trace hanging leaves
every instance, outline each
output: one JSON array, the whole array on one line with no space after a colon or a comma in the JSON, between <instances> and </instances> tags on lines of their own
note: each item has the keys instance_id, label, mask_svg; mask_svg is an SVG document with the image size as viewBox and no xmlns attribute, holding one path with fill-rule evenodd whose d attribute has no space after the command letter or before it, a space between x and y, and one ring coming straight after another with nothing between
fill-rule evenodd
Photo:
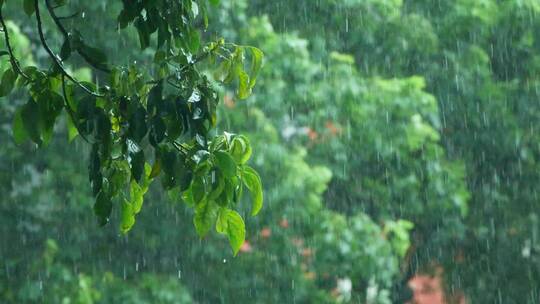
<instances>
[{"instance_id":1,"label":"hanging leaves","mask_svg":"<svg viewBox=\"0 0 540 304\"><path fill-rule=\"evenodd\" d=\"M43 70L36 66L21 67L9 45L9 34L3 29L7 48L0 56L10 56L11 67L2 73L0 80L0 96L9 95L17 85L29 96L27 102L16 111L12 124L14 141L19 144L29 140L40 146L46 145L52 138L55 124L61 114L65 112L69 140L79 137L93 146L89 157L89 181L95 197L94 211L101 226L109 222L115 208L120 208L120 231L125 234L131 229L143 207L144 197L153 181L159 178L163 187L194 209L194 225L201 238L215 225L217 230L227 236L235 254L245 238L244 221L234 209L238 206L244 185L253 193L253 213L256 214L262 205L262 188L257 173L245 165L251 155L249 141L244 136L227 134L214 137L210 135L216 123L218 96L212 82L197 69L204 60L219 67L215 74L220 74L219 81L236 84L239 98L244 99L250 95L262 66L263 52L253 47L230 44L221 39L208 43L203 41L200 30L194 24L208 25L207 0L174 0L131 2L126 0L117 19L119 28L135 27L141 49L154 52L150 66L139 64L124 66L109 62L105 50L90 45L77 30L65 27L55 12L60 7L69 11L69 1L46 0L42 6L35 0L24 0L21 7L28 16L35 19L39 39L52 64L52 69ZM100 70L100 81L81 81L65 67L73 53L78 53L91 69ZM48 44L42 19L46 13L54 21L54 25L65 39L57 51ZM217 5L219 0L208 0L209 4Z\"/></svg>"}]
</instances>

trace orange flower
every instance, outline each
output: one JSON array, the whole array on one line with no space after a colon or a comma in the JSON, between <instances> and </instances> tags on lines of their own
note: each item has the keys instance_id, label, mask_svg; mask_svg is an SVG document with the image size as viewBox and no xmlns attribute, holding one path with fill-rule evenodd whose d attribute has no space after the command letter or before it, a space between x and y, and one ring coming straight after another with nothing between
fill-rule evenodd
<instances>
[{"instance_id":1,"label":"orange flower","mask_svg":"<svg viewBox=\"0 0 540 304\"><path fill-rule=\"evenodd\" d=\"M244 241L244 242L240 248L239 251L243 253L248 253L252 251L252 247L248 241Z\"/></svg>"},{"instance_id":2,"label":"orange flower","mask_svg":"<svg viewBox=\"0 0 540 304\"><path fill-rule=\"evenodd\" d=\"M310 248L304 248L301 253L302 256L306 258L312 256L313 254L313 250Z\"/></svg>"},{"instance_id":3,"label":"orange flower","mask_svg":"<svg viewBox=\"0 0 540 304\"><path fill-rule=\"evenodd\" d=\"M288 228L289 226L288 220L284 218L284 220L283 218L280 222L280 226L283 228Z\"/></svg>"},{"instance_id":4,"label":"orange flower","mask_svg":"<svg viewBox=\"0 0 540 304\"><path fill-rule=\"evenodd\" d=\"M228 95L224 95L224 104L226 107L231 109L235 107L235 103L233 99Z\"/></svg>"},{"instance_id":5,"label":"orange flower","mask_svg":"<svg viewBox=\"0 0 540 304\"><path fill-rule=\"evenodd\" d=\"M310 139L310 140L315 141L318 137L318 133L314 130L308 127L307 130L307 134Z\"/></svg>"},{"instance_id":6,"label":"orange flower","mask_svg":"<svg viewBox=\"0 0 540 304\"><path fill-rule=\"evenodd\" d=\"M332 135L336 135L340 133L341 133L341 128L337 126L332 122L331 121L327 121L326 123L326 127Z\"/></svg>"},{"instance_id":7,"label":"orange flower","mask_svg":"<svg viewBox=\"0 0 540 304\"><path fill-rule=\"evenodd\" d=\"M267 227L263 228L260 232L260 234L262 238L269 238L271 235L271 229Z\"/></svg>"}]
</instances>

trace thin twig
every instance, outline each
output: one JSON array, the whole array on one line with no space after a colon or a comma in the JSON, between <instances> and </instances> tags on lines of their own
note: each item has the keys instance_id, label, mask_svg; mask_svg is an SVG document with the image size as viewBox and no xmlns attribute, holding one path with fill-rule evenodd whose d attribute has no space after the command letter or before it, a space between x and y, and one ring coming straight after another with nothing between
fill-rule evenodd
<instances>
[{"instance_id":1,"label":"thin twig","mask_svg":"<svg viewBox=\"0 0 540 304\"><path fill-rule=\"evenodd\" d=\"M57 16L57 19L60 20L64 20L73 18L79 15L80 13L81 12L76 12L72 14L67 16Z\"/></svg>"},{"instance_id":2,"label":"thin twig","mask_svg":"<svg viewBox=\"0 0 540 304\"><path fill-rule=\"evenodd\" d=\"M194 60L187 64L179 68L176 69L178 69L178 73L183 73L188 67L192 67L196 64L203 60L209 55L217 49L220 45L221 44L217 43L213 47L205 52L197 56ZM165 78L168 84L178 89L182 89L181 87L173 83L171 79L175 76L171 75L170 75L169 76ZM158 82L164 79L159 79L161 80L154 80L149 83Z\"/></svg>"},{"instance_id":3,"label":"thin twig","mask_svg":"<svg viewBox=\"0 0 540 304\"><path fill-rule=\"evenodd\" d=\"M0 22L2 26L4 33L4 39L6 43L6 45L10 58L10 62L12 66L13 69L24 78L29 81L32 79L24 73L21 69L15 56L11 45L9 36L8 29L5 23L2 12L2 10L0 7Z\"/></svg>"},{"instance_id":4,"label":"thin twig","mask_svg":"<svg viewBox=\"0 0 540 304\"><path fill-rule=\"evenodd\" d=\"M182 88L171 81L170 77L167 78L167 83L172 86L179 90L183 89Z\"/></svg>"},{"instance_id":5,"label":"thin twig","mask_svg":"<svg viewBox=\"0 0 540 304\"><path fill-rule=\"evenodd\" d=\"M215 43L215 45L210 49L208 51L204 52L196 57L189 63L188 64L181 67L179 72L182 73L186 68L191 67L203 60L212 53L219 47L222 45L219 43Z\"/></svg>"},{"instance_id":6,"label":"thin twig","mask_svg":"<svg viewBox=\"0 0 540 304\"><path fill-rule=\"evenodd\" d=\"M69 40L70 35L66 29L62 24L60 21L60 17L58 17L54 11L54 7L51 5L50 0L46 0L45 2L49 13L57 27L58 27L60 31L66 40ZM82 52L81 53L79 49L76 49L77 53L89 64L96 69L110 74L111 70L98 65L93 61L94 60Z\"/></svg>"},{"instance_id":7,"label":"thin twig","mask_svg":"<svg viewBox=\"0 0 540 304\"><path fill-rule=\"evenodd\" d=\"M173 146L181 153L186 156L188 155L188 151L186 151L184 147L180 144L176 142L173 142Z\"/></svg>"},{"instance_id":8,"label":"thin twig","mask_svg":"<svg viewBox=\"0 0 540 304\"><path fill-rule=\"evenodd\" d=\"M66 110L72 121L78 133L81 137L85 141L88 143L91 143L81 132L78 125L77 126L77 121L75 117L75 114L68 101L67 98L66 86L65 81L65 75L62 75L62 91Z\"/></svg>"},{"instance_id":9,"label":"thin twig","mask_svg":"<svg viewBox=\"0 0 540 304\"><path fill-rule=\"evenodd\" d=\"M89 94L95 97L104 97L105 95L100 94L96 93L89 89L77 80L67 72L64 68L62 63L48 45L44 36L38 0L34 0L35 11L36 17L39 36L42 44L46 51L56 64L62 73L67 78Z\"/></svg>"}]
</instances>

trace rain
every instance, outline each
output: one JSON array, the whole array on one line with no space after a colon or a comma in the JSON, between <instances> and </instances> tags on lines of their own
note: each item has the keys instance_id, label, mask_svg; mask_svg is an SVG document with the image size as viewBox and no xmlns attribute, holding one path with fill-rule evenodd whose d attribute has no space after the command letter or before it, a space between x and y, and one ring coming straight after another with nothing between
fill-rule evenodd
<instances>
[{"instance_id":1,"label":"rain","mask_svg":"<svg viewBox=\"0 0 540 304\"><path fill-rule=\"evenodd\" d=\"M525 304L540 304L540 2L536 0L162 0L156 1L0 0L0 187L0 303L200 303Z\"/></svg>"}]
</instances>

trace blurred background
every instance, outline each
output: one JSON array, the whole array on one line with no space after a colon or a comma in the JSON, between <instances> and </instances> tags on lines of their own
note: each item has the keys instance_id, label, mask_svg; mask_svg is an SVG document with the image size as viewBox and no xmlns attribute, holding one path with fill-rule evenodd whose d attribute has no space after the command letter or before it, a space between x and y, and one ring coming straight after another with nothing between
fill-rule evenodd
<instances>
[{"instance_id":1,"label":"blurred background","mask_svg":"<svg viewBox=\"0 0 540 304\"><path fill-rule=\"evenodd\" d=\"M219 129L248 135L255 151L251 163L261 174L265 190L265 206L259 216L247 218L247 239L238 256L233 257L226 239L214 233L203 240L197 238L189 210L180 202L172 200L158 187L152 188L134 228L127 236L119 234L117 220L101 229L93 213L86 158L90 148L78 139L69 144L67 126L58 123L55 140L46 148L38 149L29 143L16 147L10 130L15 107L24 101L16 94L0 100L0 303L420 303L540 303L540 201L540 0L222 0L220 6L211 8L210 28L204 33L206 40L222 36L231 42L256 46L265 52L265 63L252 97L245 101L236 100L231 88L218 87L222 94ZM79 30L90 43L106 50L110 60L122 64L150 61L151 49L141 53L134 28L118 32L116 21L122 2L102 0L70 0L70 7L80 15L67 24ZM23 63L45 64L47 57L39 42L34 23L13 0L3 8L16 53ZM59 49L63 39L48 20L44 20L51 45ZM70 66L79 78L98 77L76 60ZM8 69L8 58L1 56L0 69Z\"/></svg>"}]
</instances>

